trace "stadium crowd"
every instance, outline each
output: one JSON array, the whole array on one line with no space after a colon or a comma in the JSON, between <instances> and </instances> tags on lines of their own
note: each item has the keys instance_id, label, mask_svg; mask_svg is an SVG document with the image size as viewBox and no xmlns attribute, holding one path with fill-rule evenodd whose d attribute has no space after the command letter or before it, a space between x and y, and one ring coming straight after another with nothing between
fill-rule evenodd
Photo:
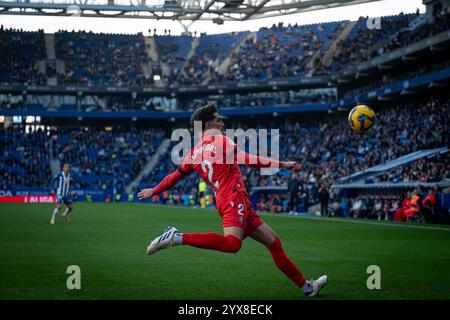
<instances>
[{"instance_id":1,"label":"stadium crowd","mask_svg":"<svg viewBox=\"0 0 450 320\"><path fill-rule=\"evenodd\" d=\"M166 66L168 71L163 73L165 82L169 85L235 82L251 80L267 80L284 78L327 74L396 49L449 29L450 25L449 13L445 11L431 16L415 14L403 14L381 18L380 27L367 28L367 18L361 18L346 37L337 40L342 31L349 25L350 21L345 21L299 26L278 26L260 29L255 35L245 32L215 35L206 35L202 34L194 51L190 54L191 48L194 41L191 36L153 36L160 61ZM56 59L63 62L64 70L56 68L58 83L63 84L92 85L143 86L153 84L147 45L142 34L131 35L113 34L96 34L89 32L74 32L60 31L55 34ZM49 72L55 68L45 68L38 70L36 63L46 60L45 40L43 32L25 32L18 30L7 30L2 27L0 31L0 43L2 47L0 67L0 83L46 84L45 69ZM337 42L331 57L326 56L335 41ZM234 50L241 42L238 50Z\"/></svg>"},{"instance_id":2,"label":"stadium crowd","mask_svg":"<svg viewBox=\"0 0 450 320\"><path fill-rule=\"evenodd\" d=\"M329 187L337 178L355 173L412 152L418 150L449 145L449 101L432 101L421 105L407 105L386 110L380 110L375 129L366 135L355 138L355 133L349 131L345 121L336 121L336 116L329 116L323 121L308 126L303 126L298 122L291 124L286 123L285 127L281 129L283 133L280 145L280 155L300 161L304 169L301 175L303 183L319 186L323 184ZM287 179L279 175L268 178L255 174L250 181L254 181L254 185L287 185ZM398 130L393 123L402 122L403 130ZM414 106L414 112L410 111Z\"/></svg>"},{"instance_id":3,"label":"stadium crowd","mask_svg":"<svg viewBox=\"0 0 450 320\"><path fill-rule=\"evenodd\" d=\"M71 165L74 181L73 188L99 190L116 188L117 192L124 192L124 187L131 182L144 167L164 137L164 131L160 129L144 129L124 130L117 128L113 131L106 131L102 128L76 128L70 127L47 131L39 130L34 132L26 133L23 126L18 127L12 127L0 130L0 141L2 145L2 159L0 167L0 188L5 191L13 187L18 189L39 188L48 188L51 179L50 160L50 150L53 150L52 158L59 160L60 165L67 162Z\"/></svg>"},{"instance_id":4,"label":"stadium crowd","mask_svg":"<svg viewBox=\"0 0 450 320\"><path fill-rule=\"evenodd\" d=\"M10 128L6 129L1 128L0 131L0 142L1 148L0 159L0 190L8 190L13 186L17 188L26 188L30 187L41 188L47 188L51 179L50 163L48 151L49 149L49 141L46 131L38 130L32 134L24 134L23 128L19 129Z\"/></svg>"},{"instance_id":5,"label":"stadium crowd","mask_svg":"<svg viewBox=\"0 0 450 320\"><path fill-rule=\"evenodd\" d=\"M238 32L240 33L221 34L217 35L205 36L200 36L199 44L192 56L188 60L186 56L182 57L178 54L178 50L174 52L175 54L170 59L182 60L175 68L171 66L167 81L171 84L201 84L208 81L214 73L220 62L224 61L230 51L246 36L248 32Z\"/></svg>"},{"instance_id":6,"label":"stadium crowd","mask_svg":"<svg viewBox=\"0 0 450 320\"><path fill-rule=\"evenodd\" d=\"M437 182L446 180L450 180L450 153L448 152L443 155L437 154L430 159L429 157L415 161L410 164L401 166L391 170L373 179L372 181L368 181L369 183L382 182L422 182L426 183Z\"/></svg>"},{"instance_id":7,"label":"stadium crowd","mask_svg":"<svg viewBox=\"0 0 450 320\"><path fill-rule=\"evenodd\" d=\"M334 57L331 69L333 71L337 71L348 65L349 60L353 65L406 46L450 29L450 13L447 11L437 12L434 16L423 17L418 14L412 15L403 15L388 17L382 17L380 23L382 24L380 29L374 29L369 31L362 26L359 27L357 32L341 41L338 46L338 49ZM409 26L415 18L421 19L416 25ZM361 17L359 23L363 25L367 22Z\"/></svg>"},{"instance_id":8,"label":"stadium crowd","mask_svg":"<svg viewBox=\"0 0 450 320\"><path fill-rule=\"evenodd\" d=\"M438 215L436 211L437 196L443 191L437 187L426 188L418 187L396 192L388 191L383 191L361 193L356 196L347 197L343 197L340 204L335 209L332 214L345 217L365 218L389 221L412 221L432 223L447 223L449 218L447 215Z\"/></svg>"},{"instance_id":9,"label":"stadium crowd","mask_svg":"<svg viewBox=\"0 0 450 320\"><path fill-rule=\"evenodd\" d=\"M10 29L5 29L2 24L0 28L0 84L14 84L35 85L46 84L46 77L38 67L38 62L45 59L46 55L45 50L44 33L42 30L35 32L27 32L22 30Z\"/></svg>"},{"instance_id":10,"label":"stadium crowd","mask_svg":"<svg viewBox=\"0 0 450 320\"><path fill-rule=\"evenodd\" d=\"M193 110L200 106L210 103L217 105L219 109L246 108L252 107L275 106L280 106L294 104L318 104L336 102L336 92L332 91L327 91L303 90L297 91L291 90L289 91L263 92L231 95L215 95L210 97L194 99L191 103L187 105L186 110Z\"/></svg>"},{"instance_id":11,"label":"stadium crowd","mask_svg":"<svg viewBox=\"0 0 450 320\"><path fill-rule=\"evenodd\" d=\"M406 81L410 81L415 78L422 76L438 71L444 70L450 68L450 61L446 61L444 62L438 62L426 65L411 69L406 69L401 72L397 70L396 74L390 74L384 73L377 78L376 80L375 76L370 78L370 82L368 83L359 85L357 88L353 87L345 88L345 87L340 90L340 98L347 98L356 96L362 94L366 93L371 90L376 89L382 88L393 84L399 82Z\"/></svg>"},{"instance_id":12,"label":"stadium crowd","mask_svg":"<svg viewBox=\"0 0 450 320\"><path fill-rule=\"evenodd\" d=\"M125 85L138 86L153 84L153 78L148 75L144 75L143 67L147 64L149 59L146 54L144 38L142 34L132 35L108 34L99 34L81 31L77 32L71 32L59 31L55 36L56 57L64 62L65 68L64 73L58 73L58 82L64 84L91 85L101 85L103 84L120 86Z\"/></svg>"},{"instance_id":13,"label":"stadium crowd","mask_svg":"<svg viewBox=\"0 0 450 320\"><path fill-rule=\"evenodd\" d=\"M325 24L301 26L291 26L279 28L264 28L259 31L253 39L248 39L241 48L230 57L230 62L226 71L221 73L217 70L213 70L210 82L217 82L217 83L242 81L249 80L267 80L292 77L297 77L305 74L307 70L307 64L317 52L325 52L332 41L342 30L347 22L337 22Z\"/></svg>"},{"instance_id":14,"label":"stadium crowd","mask_svg":"<svg viewBox=\"0 0 450 320\"><path fill-rule=\"evenodd\" d=\"M414 19L417 15L407 15L401 14L397 16L383 17L380 20L380 24L379 28L375 27L370 29L367 26L367 18L361 17L348 36L338 42L332 63L330 68L322 68L322 72L339 71L350 64L355 65L372 57L378 52L374 49L377 43L381 43L400 30L407 28L410 21Z\"/></svg>"},{"instance_id":15,"label":"stadium crowd","mask_svg":"<svg viewBox=\"0 0 450 320\"><path fill-rule=\"evenodd\" d=\"M430 37L442 32L446 31L450 29L450 12L443 10L445 11L437 12L431 19L426 19L425 22L413 28L407 28L396 33L389 39L388 43L383 46L378 52L380 54L388 52L408 45Z\"/></svg>"},{"instance_id":16,"label":"stadium crowd","mask_svg":"<svg viewBox=\"0 0 450 320\"><path fill-rule=\"evenodd\" d=\"M108 131L93 128L83 129L66 128L52 133L52 141L54 145L54 157L58 158L61 163L71 163L76 187L80 189L99 189L116 188L118 192L123 192L125 187L136 177L150 159L163 138L163 129L140 129L124 130L117 128L113 131Z\"/></svg>"}]
</instances>

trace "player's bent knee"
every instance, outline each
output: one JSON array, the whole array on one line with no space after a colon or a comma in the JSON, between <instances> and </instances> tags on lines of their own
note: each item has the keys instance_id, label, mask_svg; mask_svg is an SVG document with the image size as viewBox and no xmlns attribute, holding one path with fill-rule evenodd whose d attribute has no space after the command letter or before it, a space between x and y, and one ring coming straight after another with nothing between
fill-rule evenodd
<instances>
[{"instance_id":1,"label":"player's bent knee","mask_svg":"<svg viewBox=\"0 0 450 320\"><path fill-rule=\"evenodd\" d=\"M232 235L229 235L225 237L226 241L226 244L224 252L233 253L237 253L240 249L242 244L242 240Z\"/></svg>"},{"instance_id":2,"label":"player's bent knee","mask_svg":"<svg viewBox=\"0 0 450 320\"><path fill-rule=\"evenodd\" d=\"M283 251L283 250L280 239L278 238L280 237L276 237L274 242L269 246L269 250L272 251L276 252L277 251Z\"/></svg>"}]
</instances>

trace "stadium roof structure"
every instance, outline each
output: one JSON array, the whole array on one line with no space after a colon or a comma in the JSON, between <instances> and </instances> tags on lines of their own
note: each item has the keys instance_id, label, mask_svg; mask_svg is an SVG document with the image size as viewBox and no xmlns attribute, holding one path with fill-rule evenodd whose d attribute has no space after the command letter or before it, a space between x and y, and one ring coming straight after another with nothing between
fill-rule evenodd
<instances>
[{"instance_id":1,"label":"stadium roof structure","mask_svg":"<svg viewBox=\"0 0 450 320\"><path fill-rule=\"evenodd\" d=\"M111 17L157 19L165 19L181 21L185 20L193 22L200 20L208 20L221 25L225 21L241 21L271 17L358 4L379 1L381 0L250 0L0 0L0 14L21 15L41 15L97 17Z\"/></svg>"}]
</instances>

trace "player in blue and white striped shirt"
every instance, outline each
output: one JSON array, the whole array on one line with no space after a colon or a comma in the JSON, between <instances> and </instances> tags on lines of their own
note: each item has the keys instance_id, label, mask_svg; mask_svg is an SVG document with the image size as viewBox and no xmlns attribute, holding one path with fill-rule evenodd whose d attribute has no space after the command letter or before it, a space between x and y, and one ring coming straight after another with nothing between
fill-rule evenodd
<instances>
[{"instance_id":1,"label":"player in blue and white striped shirt","mask_svg":"<svg viewBox=\"0 0 450 320\"><path fill-rule=\"evenodd\" d=\"M67 207L62 215L63 219L67 222L70 222L70 219L68 215L73 209L72 202L72 198L70 192L70 185L71 181L70 170L70 165L67 163L65 163L61 172L55 175L51 182L50 188L53 194L55 185L56 187L57 205L53 212L52 217L50 221L51 224L55 224L55 220L56 214L61 210L63 202Z\"/></svg>"}]
</instances>

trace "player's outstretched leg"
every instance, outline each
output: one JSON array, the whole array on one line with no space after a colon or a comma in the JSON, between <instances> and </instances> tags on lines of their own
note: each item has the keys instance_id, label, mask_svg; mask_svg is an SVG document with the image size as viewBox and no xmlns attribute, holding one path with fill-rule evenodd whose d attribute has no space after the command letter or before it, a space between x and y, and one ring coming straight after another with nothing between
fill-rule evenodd
<instances>
[{"instance_id":1,"label":"player's outstretched leg","mask_svg":"<svg viewBox=\"0 0 450 320\"><path fill-rule=\"evenodd\" d=\"M301 272L293 262L286 254L278 237L267 224L263 223L256 230L252 232L250 236L257 241L265 245L268 249L277 267L294 283L300 288L301 288L304 294L312 297L318 295L319 291L327 284L327 276L325 275L316 280L312 279L308 280L305 279Z\"/></svg>"},{"instance_id":2,"label":"player's outstretched leg","mask_svg":"<svg viewBox=\"0 0 450 320\"><path fill-rule=\"evenodd\" d=\"M157 251L171 247L175 245L188 245L200 248L220 251L230 253L235 253L239 251L241 247L242 241L239 237L231 234L222 235L215 233L180 233L175 227L168 226L162 235L154 239L148 247L146 252L149 256Z\"/></svg>"},{"instance_id":3,"label":"player's outstretched leg","mask_svg":"<svg viewBox=\"0 0 450 320\"><path fill-rule=\"evenodd\" d=\"M326 285L327 281L327 276L325 275L321 276L319 279L315 280L314 279L306 280L303 276L301 272L288 256L286 254L281 244L281 240L277 237L272 245L268 247L270 253L275 263L280 270L293 282L300 288L302 288L303 293L308 296L312 297L317 295L322 288Z\"/></svg>"},{"instance_id":4,"label":"player's outstretched leg","mask_svg":"<svg viewBox=\"0 0 450 320\"><path fill-rule=\"evenodd\" d=\"M175 227L169 226L164 230L163 234L155 238L150 244L147 248L147 255L151 255L157 251L171 247L175 245L181 244L181 234Z\"/></svg>"},{"instance_id":5,"label":"player's outstretched leg","mask_svg":"<svg viewBox=\"0 0 450 320\"><path fill-rule=\"evenodd\" d=\"M242 240L234 235L230 234L224 236L216 233L187 233L182 235L182 244L193 246L199 248L219 251L229 253L235 253L239 251L242 244Z\"/></svg>"},{"instance_id":6,"label":"player's outstretched leg","mask_svg":"<svg viewBox=\"0 0 450 320\"><path fill-rule=\"evenodd\" d=\"M328 280L327 275L322 275L322 276L317 279L318 280L311 279L307 280L304 287L304 294L307 296L313 297L318 295L321 289L326 286ZM306 291L305 288L309 288Z\"/></svg>"}]
</instances>

